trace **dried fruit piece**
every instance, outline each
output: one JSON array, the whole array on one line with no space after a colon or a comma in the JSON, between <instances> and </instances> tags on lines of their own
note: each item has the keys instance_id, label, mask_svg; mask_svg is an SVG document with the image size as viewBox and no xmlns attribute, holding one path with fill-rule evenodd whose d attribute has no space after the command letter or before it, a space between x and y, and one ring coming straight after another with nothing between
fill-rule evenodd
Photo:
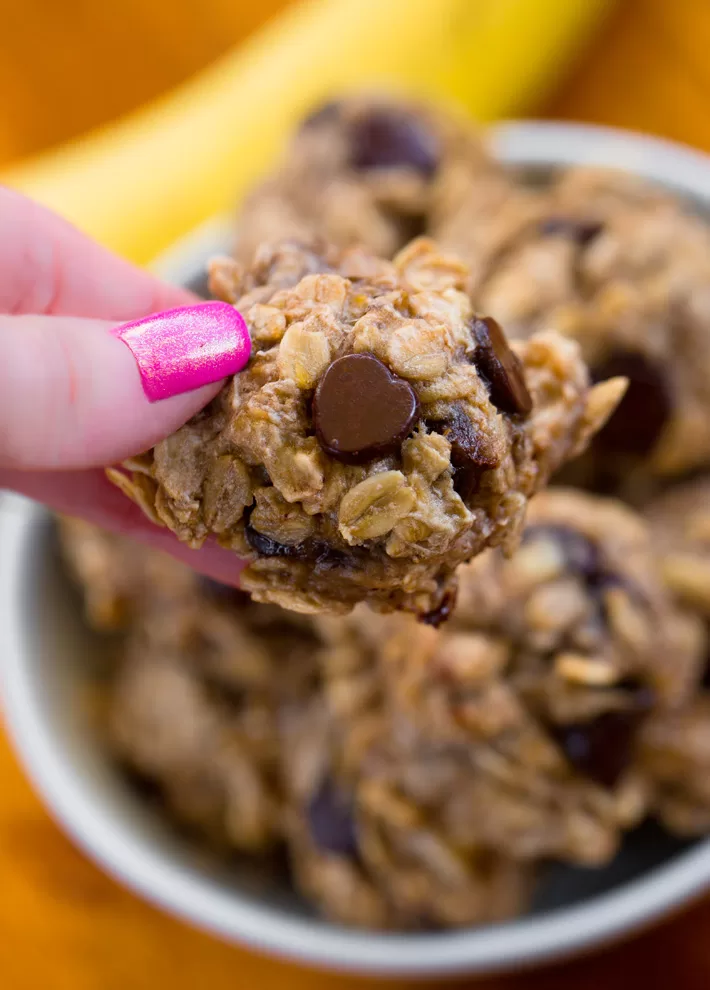
<instances>
[{"instance_id":1,"label":"dried fruit piece","mask_svg":"<svg viewBox=\"0 0 710 990\"><path fill-rule=\"evenodd\" d=\"M280 543L261 533L247 522L245 526L245 534L250 547L262 556L273 557L287 557L301 559L309 557L303 545L288 545Z\"/></svg>"},{"instance_id":2,"label":"dried fruit piece","mask_svg":"<svg viewBox=\"0 0 710 990\"><path fill-rule=\"evenodd\" d=\"M325 452L346 463L361 463L377 456L396 451L412 429L418 414L418 402L416 394L410 384L392 373L379 359L370 354L349 354L337 359L327 368L318 385L313 400L313 419L318 439Z\"/></svg>"},{"instance_id":3,"label":"dried fruit piece","mask_svg":"<svg viewBox=\"0 0 710 990\"><path fill-rule=\"evenodd\" d=\"M437 628L447 621L455 608L457 595L455 590L448 590L443 596L440 602L436 608L420 616L420 621L435 628Z\"/></svg>"},{"instance_id":4,"label":"dried fruit piece","mask_svg":"<svg viewBox=\"0 0 710 990\"><path fill-rule=\"evenodd\" d=\"M521 362L511 349L501 327L493 318L476 318L473 324L472 335L477 345L474 360L477 368L490 384L490 400L499 410L514 414L528 415L532 410L533 403L525 382Z\"/></svg>"},{"instance_id":5,"label":"dried fruit piece","mask_svg":"<svg viewBox=\"0 0 710 990\"><path fill-rule=\"evenodd\" d=\"M451 462L454 468L454 488L464 502L468 505L478 489L482 472L496 467L500 459L489 450L484 450L481 436L475 429L472 423L460 405L454 405L450 418L441 423L428 424L433 429L444 435L451 445Z\"/></svg>"},{"instance_id":6,"label":"dried fruit piece","mask_svg":"<svg viewBox=\"0 0 710 990\"><path fill-rule=\"evenodd\" d=\"M495 468L499 462L499 458L487 450L483 450L483 437L475 428L473 424L459 404L453 407L451 417L442 423L440 431L449 441L451 445L451 460L455 467L465 467L472 466L481 470Z\"/></svg>"}]
</instances>

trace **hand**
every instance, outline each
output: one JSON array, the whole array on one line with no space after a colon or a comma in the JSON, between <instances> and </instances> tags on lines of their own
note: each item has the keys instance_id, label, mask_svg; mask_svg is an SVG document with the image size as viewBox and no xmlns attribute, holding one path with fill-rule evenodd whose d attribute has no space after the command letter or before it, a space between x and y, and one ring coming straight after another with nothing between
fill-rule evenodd
<instances>
[{"instance_id":1,"label":"hand","mask_svg":"<svg viewBox=\"0 0 710 990\"><path fill-rule=\"evenodd\" d=\"M0 486L41 501L55 511L73 515L159 547L218 580L235 583L241 562L215 545L193 552L170 533L155 526L106 479L102 467L144 451L182 425L220 390L220 381L152 402L145 393L143 369L125 341L111 333L117 325L169 308L194 304L196 300L182 289L170 287L99 247L62 219L10 190L0 189Z\"/></svg>"}]
</instances>

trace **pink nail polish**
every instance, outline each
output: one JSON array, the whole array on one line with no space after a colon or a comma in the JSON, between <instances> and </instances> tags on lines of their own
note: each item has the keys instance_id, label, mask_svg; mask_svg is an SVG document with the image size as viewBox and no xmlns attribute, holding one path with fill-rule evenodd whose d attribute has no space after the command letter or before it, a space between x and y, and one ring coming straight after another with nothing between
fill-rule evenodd
<instances>
[{"instance_id":1,"label":"pink nail polish","mask_svg":"<svg viewBox=\"0 0 710 990\"><path fill-rule=\"evenodd\" d=\"M111 333L124 342L131 351L137 363L146 397L152 402L190 391L235 374L245 367L250 357L251 343L247 326L241 314L229 304L217 301L209 302L167 310L114 328Z\"/></svg>"}]
</instances>

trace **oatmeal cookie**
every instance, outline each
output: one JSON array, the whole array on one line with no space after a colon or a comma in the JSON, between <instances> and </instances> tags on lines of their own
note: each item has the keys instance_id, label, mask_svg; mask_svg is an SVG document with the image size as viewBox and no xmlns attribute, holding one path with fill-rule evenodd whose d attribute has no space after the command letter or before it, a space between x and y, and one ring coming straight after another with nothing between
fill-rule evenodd
<instances>
[{"instance_id":1,"label":"oatmeal cookie","mask_svg":"<svg viewBox=\"0 0 710 990\"><path fill-rule=\"evenodd\" d=\"M199 578L188 594L166 597L143 609L127 642L125 655L111 686L107 732L117 757L129 768L158 789L172 816L217 847L260 853L274 848L281 841L282 819L278 717L280 709L308 695L317 679L315 660L319 639L307 617L286 613L274 606L254 604L246 594Z\"/></svg>"},{"instance_id":2,"label":"oatmeal cookie","mask_svg":"<svg viewBox=\"0 0 710 990\"><path fill-rule=\"evenodd\" d=\"M528 703L542 707L546 717L557 723L585 714L586 692L591 689L593 699L609 699L617 688L640 679L659 704L675 708L689 697L701 674L701 655L705 640L700 621L673 603L657 559L655 539L641 516L615 499L601 498L570 489L552 488L531 502L526 528L519 550L509 561L496 554L486 555L466 568L454 624L471 624L503 634L509 641L522 643L524 658L515 668L519 689L526 694ZM612 694L596 692L596 688L611 688Z\"/></svg>"},{"instance_id":3,"label":"oatmeal cookie","mask_svg":"<svg viewBox=\"0 0 710 990\"><path fill-rule=\"evenodd\" d=\"M297 884L322 913L342 923L366 927L404 929L451 927L496 921L519 914L527 906L534 878L534 864L514 861L467 829L465 837L452 834L445 817L460 781L456 775L465 767L464 778L472 770L454 744L434 738L429 711L422 710L416 719L403 703L417 679L424 676L415 634L418 627L427 640L439 640L436 630L406 622L408 644L415 652L393 658L391 617L375 615L360 605L349 617L317 619L325 644L320 656L322 686L306 705L293 707L282 723L286 801L285 832Z\"/></svg>"},{"instance_id":4,"label":"oatmeal cookie","mask_svg":"<svg viewBox=\"0 0 710 990\"><path fill-rule=\"evenodd\" d=\"M470 289L475 307L496 317L511 336L525 337L541 328L552 328L579 342L596 380L624 374L631 383L616 413L597 437L578 477L585 482L643 494L649 478L674 475L710 461L710 228L673 196L636 177L610 170L573 168L561 173L548 189L530 188L510 177L498 176L482 182L474 181L459 202L450 201L446 215L430 232L446 250L455 250L471 267Z\"/></svg>"},{"instance_id":5,"label":"oatmeal cookie","mask_svg":"<svg viewBox=\"0 0 710 990\"><path fill-rule=\"evenodd\" d=\"M647 532L636 515L619 504L563 490L543 493L533 503L523 544L509 561L492 551L461 570L461 596L449 622L440 630L424 627L405 616L374 616L361 607L344 619L322 618L317 621L327 644L321 656L322 694L287 725L286 772L292 809L288 833L301 883L326 911L349 921L362 910L376 918L427 916L447 925L474 919L482 897L491 913L509 910L525 888L525 874L511 870L511 861L523 868L550 857L591 867L610 861L624 831L638 823L648 810L652 787L639 753L639 732L654 713L673 712L693 694L705 643L701 625L672 608L655 568ZM487 891L480 870L494 886Z\"/></svg>"},{"instance_id":6,"label":"oatmeal cookie","mask_svg":"<svg viewBox=\"0 0 710 990\"><path fill-rule=\"evenodd\" d=\"M652 530L656 549L659 556L664 579L678 601L686 607L697 612L710 622L710 476L702 476L670 489L653 500L644 508L645 517Z\"/></svg>"},{"instance_id":7,"label":"oatmeal cookie","mask_svg":"<svg viewBox=\"0 0 710 990\"><path fill-rule=\"evenodd\" d=\"M651 719L643 734L643 755L646 769L654 786L654 811L669 830L684 836L700 835L710 830L710 655L708 653L700 691L678 711L664 714ZM669 589L681 605L701 618L710 630L710 477L704 476L685 483L656 498L646 507L645 514L651 529L663 576Z\"/></svg>"},{"instance_id":8,"label":"oatmeal cookie","mask_svg":"<svg viewBox=\"0 0 710 990\"><path fill-rule=\"evenodd\" d=\"M706 680L705 688L680 710L664 712L650 719L642 732L640 751L642 766L652 785L652 812L669 831L683 837L699 836L710 832L710 691Z\"/></svg>"},{"instance_id":9,"label":"oatmeal cookie","mask_svg":"<svg viewBox=\"0 0 710 990\"><path fill-rule=\"evenodd\" d=\"M442 198L453 199L458 188L466 189L472 177L500 169L487 154L477 131L463 120L429 106L383 96L362 95L331 102L314 111L297 131L278 169L245 200L238 219L237 257L249 262L261 244L289 238L310 242L316 237L341 247L360 245L381 256L391 257L415 237L428 233Z\"/></svg>"},{"instance_id":10,"label":"oatmeal cookie","mask_svg":"<svg viewBox=\"0 0 710 990\"><path fill-rule=\"evenodd\" d=\"M212 283L215 293L238 306L252 332L252 360L204 411L150 452L126 464L131 476L112 470L109 476L157 522L198 548L210 534L251 562L240 580L253 597L305 612L346 611L363 599L384 610L401 609L427 615L452 591L455 567L490 545L516 545L528 500L556 468L579 451L613 409L626 383L619 378L591 387L577 345L544 330L511 348L495 320L477 318L464 291L467 268L420 238L389 262L358 251L313 250L288 243L261 251L250 269L228 259L214 265Z\"/></svg>"}]
</instances>

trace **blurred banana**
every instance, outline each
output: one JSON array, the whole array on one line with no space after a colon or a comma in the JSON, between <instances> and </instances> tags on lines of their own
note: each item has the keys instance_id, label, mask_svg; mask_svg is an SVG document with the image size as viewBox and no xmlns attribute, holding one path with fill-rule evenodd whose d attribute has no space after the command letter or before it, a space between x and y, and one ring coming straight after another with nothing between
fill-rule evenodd
<instances>
[{"instance_id":1,"label":"blurred banana","mask_svg":"<svg viewBox=\"0 0 710 990\"><path fill-rule=\"evenodd\" d=\"M550 85L609 6L612 0L303 0L266 25L249 40L194 79L131 116L62 147L46 153L0 177L4 183L21 190L63 214L102 243L142 264L203 220L229 207L271 164L288 130L315 104L339 91L377 86L456 103L481 121L526 112Z\"/></svg>"}]
</instances>

